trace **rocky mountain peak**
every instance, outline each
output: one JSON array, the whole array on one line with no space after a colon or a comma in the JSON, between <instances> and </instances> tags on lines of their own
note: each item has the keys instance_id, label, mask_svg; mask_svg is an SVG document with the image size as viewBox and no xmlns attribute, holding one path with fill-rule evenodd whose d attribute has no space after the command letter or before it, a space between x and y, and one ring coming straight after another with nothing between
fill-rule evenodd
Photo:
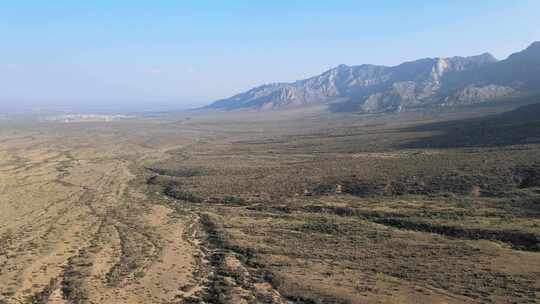
<instances>
[{"instance_id":1,"label":"rocky mountain peak","mask_svg":"<svg viewBox=\"0 0 540 304\"><path fill-rule=\"evenodd\" d=\"M403 63L393 67L366 64L354 66L342 64L314 77L290 83L277 83L261 86L229 98L215 102L206 108L233 110L245 108L260 109L264 110L269 109L295 107L320 103L334 105L345 104L341 107L351 111L377 112L390 111L398 111L409 108L418 108L430 105L449 105L468 104L504 98L517 93L526 88L540 87L540 42L536 42L524 51L517 53L502 61L498 61L492 54L488 53L468 57L426 58Z\"/></svg>"},{"instance_id":2,"label":"rocky mountain peak","mask_svg":"<svg viewBox=\"0 0 540 304\"><path fill-rule=\"evenodd\" d=\"M540 41L536 41L532 43L527 49L528 50L533 50L540 51Z\"/></svg>"},{"instance_id":3,"label":"rocky mountain peak","mask_svg":"<svg viewBox=\"0 0 540 304\"><path fill-rule=\"evenodd\" d=\"M498 60L495 56L488 52L486 52L479 55L473 56L465 57L468 61L477 63L478 64L488 64L497 62Z\"/></svg>"}]
</instances>

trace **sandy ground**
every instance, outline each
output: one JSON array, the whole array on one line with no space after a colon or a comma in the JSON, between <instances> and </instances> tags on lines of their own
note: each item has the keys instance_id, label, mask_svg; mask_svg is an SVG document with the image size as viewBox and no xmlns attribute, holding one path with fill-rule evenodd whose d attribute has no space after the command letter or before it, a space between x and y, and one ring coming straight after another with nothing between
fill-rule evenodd
<instances>
[{"instance_id":1,"label":"sandy ground","mask_svg":"<svg viewBox=\"0 0 540 304\"><path fill-rule=\"evenodd\" d=\"M49 133L21 132L17 134L0 134L0 302L13 303L64 303L81 299L88 303L170 303L197 290L197 284L192 275L196 266L194 244L188 240L187 230L193 220L186 216L180 216L168 207L149 200L141 190L128 186L135 176L129 168L142 153L148 155L149 149L118 142L114 136L98 137L78 132L67 136Z\"/></svg>"}]
</instances>

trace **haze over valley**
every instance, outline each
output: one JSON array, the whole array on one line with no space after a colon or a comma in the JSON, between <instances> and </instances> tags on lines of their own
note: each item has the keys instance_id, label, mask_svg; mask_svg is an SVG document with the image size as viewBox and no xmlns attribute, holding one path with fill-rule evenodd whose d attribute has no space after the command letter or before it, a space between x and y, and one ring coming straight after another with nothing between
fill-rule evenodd
<instances>
[{"instance_id":1,"label":"haze over valley","mask_svg":"<svg viewBox=\"0 0 540 304\"><path fill-rule=\"evenodd\" d=\"M359 1L201 1L193 2L165 1L140 2L112 1L70 2L18 1L4 4L0 13L1 40L0 73L0 304L116 304L120 303L221 304L417 304L540 303L540 42L539 3L535 1L395 1L371 3Z\"/></svg>"}]
</instances>

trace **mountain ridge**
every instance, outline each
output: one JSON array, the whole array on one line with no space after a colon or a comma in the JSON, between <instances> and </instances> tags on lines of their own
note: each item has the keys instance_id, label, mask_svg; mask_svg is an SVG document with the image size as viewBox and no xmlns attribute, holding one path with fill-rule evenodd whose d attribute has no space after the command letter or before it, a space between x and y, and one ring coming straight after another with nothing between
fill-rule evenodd
<instances>
[{"instance_id":1,"label":"mountain ridge","mask_svg":"<svg viewBox=\"0 0 540 304\"><path fill-rule=\"evenodd\" d=\"M296 81L265 84L227 98L215 101L203 109L226 110L255 109L260 110L270 110L305 106L315 104L326 104L334 111L352 111L370 113L393 112L436 105L441 106L448 106L479 103L522 94L540 88L540 42L535 42L523 51L510 55L507 59L498 60L491 54L486 52L475 56L433 57L404 62L398 65L392 66L365 64L351 66L343 64L312 77Z\"/></svg>"}]
</instances>

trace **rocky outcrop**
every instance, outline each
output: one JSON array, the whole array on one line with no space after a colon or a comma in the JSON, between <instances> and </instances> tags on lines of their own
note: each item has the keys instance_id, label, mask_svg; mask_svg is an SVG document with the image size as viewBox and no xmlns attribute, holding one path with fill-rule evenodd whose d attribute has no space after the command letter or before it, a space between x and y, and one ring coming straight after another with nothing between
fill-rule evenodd
<instances>
[{"instance_id":1,"label":"rocky outcrop","mask_svg":"<svg viewBox=\"0 0 540 304\"><path fill-rule=\"evenodd\" d=\"M517 92L513 88L506 86L502 86L491 84L492 85L480 86L470 85L458 91L451 96L446 97L443 105L447 106L456 105L460 105L471 104L493 100L511 96Z\"/></svg>"}]
</instances>

